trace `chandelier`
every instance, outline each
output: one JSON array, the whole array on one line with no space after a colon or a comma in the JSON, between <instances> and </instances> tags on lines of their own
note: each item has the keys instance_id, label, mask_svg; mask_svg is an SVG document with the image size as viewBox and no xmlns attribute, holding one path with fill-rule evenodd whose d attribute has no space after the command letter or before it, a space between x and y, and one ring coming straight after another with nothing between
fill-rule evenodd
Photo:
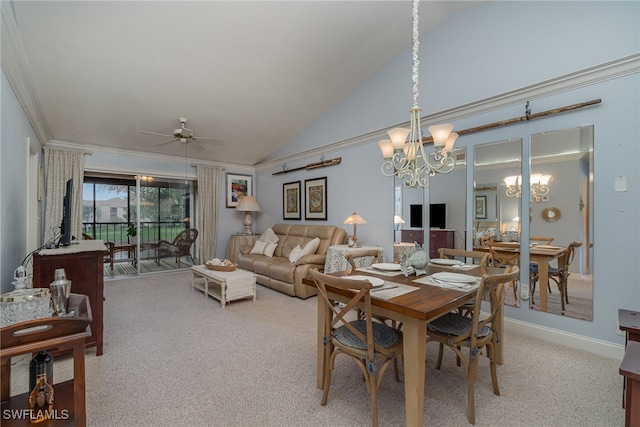
<instances>
[{"instance_id":1,"label":"chandelier","mask_svg":"<svg viewBox=\"0 0 640 427\"><path fill-rule=\"evenodd\" d=\"M455 165L455 160L450 155L458 133L452 133L453 125L447 124L429 126L428 130L432 136L436 151L432 155L432 160L425 154L422 138L420 115L422 109L418 106L419 44L418 14L419 0L413 0L412 25L413 40L412 51L413 65L412 69L413 95L413 106L410 111L411 116L410 129L400 128L393 128L387 132L390 138L378 142L383 156L382 173L386 176L395 176L404 180L403 187L428 187L430 178L437 173L448 173L452 171ZM405 141L409 135L409 142Z\"/></svg>"},{"instance_id":2,"label":"chandelier","mask_svg":"<svg viewBox=\"0 0 640 427\"><path fill-rule=\"evenodd\" d=\"M552 175L532 174L530 177L530 195L533 199L538 196L544 196L549 194L549 188L548 184L553 177ZM513 197L520 198L522 193L522 176L520 175L506 176L503 181L507 187L506 190L506 195L509 197Z\"/></svg>"}]
</instances>

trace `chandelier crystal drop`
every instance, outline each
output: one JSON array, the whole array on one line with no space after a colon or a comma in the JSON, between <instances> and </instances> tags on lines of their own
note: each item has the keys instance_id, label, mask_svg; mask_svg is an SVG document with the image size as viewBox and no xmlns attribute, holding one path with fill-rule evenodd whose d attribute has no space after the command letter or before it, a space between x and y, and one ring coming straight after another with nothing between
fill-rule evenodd
<instances>
[{"instance_id":1,"label":"chandelier crystal drop","mask_svg":"<svg viewBox=\"0 0 640 427\"><path fill-rule=\"evenodd\" d=\"M412 69L413 95L413 105L410 111L410 129L394 128L387 132L390 139L378 142L383 156L382 173L386 176L394 176L404 180L403 187L428 187L430 178L437 173L448 173L452 171L455 165L455 159L450 155L459 134L452 132L453 126L448 124L429 126L428 131L432 134L435 150L431 160L425 153L422 137L420 114L422 110L418 105L419 85L419 42L419 0L413 0L412 27L413 38L412 53L413 65Z\"/></svg>"}]
</instances>

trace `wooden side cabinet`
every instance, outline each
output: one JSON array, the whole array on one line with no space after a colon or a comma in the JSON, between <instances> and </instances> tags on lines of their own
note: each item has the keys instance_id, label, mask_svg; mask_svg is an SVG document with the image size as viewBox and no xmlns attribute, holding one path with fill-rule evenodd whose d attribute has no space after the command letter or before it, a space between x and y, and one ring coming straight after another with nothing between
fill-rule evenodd
<instances>
[{"instance_id":1,"label":"wooden side cabinet","mask_svg":"<svg viewBox=\"0 0 640 427\"><path fill-rule=\"evenodd\" d=\"M618 314L618 321L619 327L625 334L625 354L618 373L624 377L623 386L623 403L622 405L625 410L625 427L634 426L640 426L640 312L631 310L619 309Z\"/></svg>"},{"instance_id":2,"label":"wooden side cabinet","mask_svg":"<svg viewBox=\"0 0 640 427\"><path fill-rule=\"evenodd\" d=\"M88 296L93 313L93 319L91 323L92 336L86 338L86 347L96 347L96 356L103 355L103 325L104 275L103 266L106 249L103 242L99 240L93 241L81 241L72 247L44 250L33 256L33 286L47 288L54 279L54 271L59 268L64 268L68 280L71 280L71 292Z\"/></svg>"},{"instance_id":3,"label":"wooden side cabinet","mask_svg":"<svg viewBox=\"0 0 640 427\"><path fill-rule=\"evenodd\" d=\"M439 258L438 248L454 248L455 230L451 229L429 229L429 258Z\"/></svg>"},{"instance_id":4,"label":"wooden side cabinet","mask_svg":"<svg viewBox=\"0 0 640 427\"><path fill-rule=\"evenodd\" d=\"M59 318L46 318L31 320L0 328L1 341L0 352L1 378L1 419L0 423L3 427L12 426L30 426L28 401L29 391L15 396L10 396L11 373L11 359L16 356L35 353L42 350L72 351L74 376L72 380L53 384L54 392L53 411L47 415L48 419L38 422L38 426L71 426L82 427L86 426L85 358L84 350L86 337L90 336L89 321L92 317L87 296L71 294L70 306L72 303L77 316L71 319Z\"/></svg>"}]
</instances>

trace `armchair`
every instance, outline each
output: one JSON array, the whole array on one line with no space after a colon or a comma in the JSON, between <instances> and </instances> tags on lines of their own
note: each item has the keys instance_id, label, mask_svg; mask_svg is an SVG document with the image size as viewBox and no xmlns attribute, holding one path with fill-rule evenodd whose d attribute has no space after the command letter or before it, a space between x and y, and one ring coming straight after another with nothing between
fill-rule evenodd
<instances>
[{"instance_id":1,"label":"armchair","mask_svg":"<svg viewBox=\"0 0 640 427\"><path fill-rule=\"evenodd\" d=\"M191 254L191 247L195 241L198 235L198 231L195 229L186 229L177 235L171 243L165 240L160 240L156 245L156 262L159 266L160 258L167 257L175 257L179 267L182 256L189 256L193 264L196 264Z\"/></svg>"}]
</instances>

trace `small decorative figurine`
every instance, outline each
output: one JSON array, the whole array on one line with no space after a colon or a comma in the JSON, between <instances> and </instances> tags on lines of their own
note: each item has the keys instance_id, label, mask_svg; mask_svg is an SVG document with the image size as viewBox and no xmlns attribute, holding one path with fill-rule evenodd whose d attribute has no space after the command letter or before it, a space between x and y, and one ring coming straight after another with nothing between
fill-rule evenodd
<instances>
[{"instance_id":1,"label":"small decorative figurine","mask_svg":"<svg viewBox=\"0 0 640 427\"><path fill-rule=\"evenodd\" d=\"M429 261L429 259L426 253L423 249L423 246L416 242L415 243L415 249L413 255L407 259L406 253L402 258L401 263L401 270L406 278L415 271L416 276L426 274L425 268Z\"/></svg>"}]
</instances>

